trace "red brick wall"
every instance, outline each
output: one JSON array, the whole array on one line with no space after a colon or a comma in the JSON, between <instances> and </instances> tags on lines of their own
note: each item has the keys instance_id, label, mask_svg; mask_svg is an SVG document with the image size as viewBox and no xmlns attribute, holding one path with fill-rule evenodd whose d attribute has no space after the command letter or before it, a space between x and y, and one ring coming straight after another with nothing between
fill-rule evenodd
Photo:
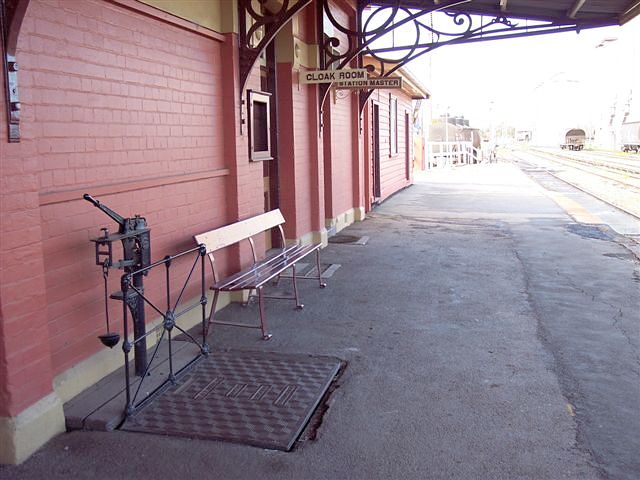
<instances>
[{"instance_id":1,"label":"red brick wall","mask_svg":"<svg viewBox=\"0 0 640 480\"><path fill-rule=\"evenodd\" d=\"M2 100L0 108L0 246L0 416L14 416L51 391L51 365L46 312L44 267L42 257L42 233L40 225L38 172L41 165L35 154L35 147L32 142L7 144L6 104ZM29 135L29 128L22 131Z\"/></svg>"},{"instance_id":2,"label":"red brick wall","mask_svg":"<svg viewBox=\"0 0 640 480\"><path fill-rule=\"evenodd\" d=\"M34 1L31 5L21 33L21 82L23 101L28 107L25 119L37 136L36 148L43 161L40 183L44 191L74 187L79 184L89 186L122 181L224 167L220 153L223 141L220 132L212 127L222 119L220 81L220 43L104 2L62 2L63 8L53 8L58 2Z\"/></svg>"},{"instance_id":3,"label":"red brick wall","mask_svg":"<svg viewBox=\"0 0 640 480\"><path fill-rule=\"evenodd\" d=\"M42 238L38 201L37 162L31 158L33 147L28 144L6 144L7 129L4 100L0 109L0 133L3 137L0 143L0 278L0 416L14 416L51 391L51 366L46 311L44 269L41 252Z\"/></svg>"},{"instance_id":4,"label":"red brick wall","mask_svg":"<svg viewBox=\"0 0 640 480\"><path fill-rule=\"evenodd\" d=\"M150 224L153 260L193 246L192 234L262 212L262 163L248 161L246 135L240 135L237 48L234 35L207 37L105 1L31 0L18 43L20 91L23 109L22 143L9 145L2 139L1 191L0 304L0 415L14 415L51 391L51 379L102 348L96 337L104 328L103 296L100 269L94 263L92 238L102 226L118 229L112 221L80 197L87 191L126 217L140 212ZM287 237L295 238L321 227L322 170L316 113L316 86L297 88L289 66L290 124L290 170L281 169L282 201L292 192ZM153 275L145 280L146 293L152 298L163 293L162 281ZM233 268L247 256L237 249L218 261ZM121 305L111 301L112 328L120 329ZM109 278L109 292L119 290L117 269ZM258 67L249 81L248 89L259 86ZM183 274L189 265L185 259L172 270ZM307 13L303 25L309 30L313 13ZM0 118L1 135L6 135L5 114Z\"/></svg>"},{"instance_id":5,"label":"red brick wall","mask_svg":"<svg viewBox=\"0 0 640 480\"><path fill-rule=\"evenodd\" d=\"M146 217L151 229L153 259L193 246L191 235L237 219L238 209L231 213L228 198L230 165L237 157L225 155L225 143L236 143L234 136L223 137L222 41L202 36L109 3L96 0L61 2L50 0L31 0L19 38L20 91L23 108L22 143L14 147L3 144L15 159L7 163L4 150L2 180L14 186L3 190L3 261L20 258L29 280L12 286L3 272L1 296L4 319L2 335L6 344L14 348L18 341L7 333L30 335L27 345L49 357L56 375L102 348L95 336L104 329L101 278L88 238L98 235L100 225L118 229L112 221L80 197L88 191L126 217L138 212ZM46 313L46 327L31 333L25 318L35 307ZM250 191L261 182L261 169L248 167L239 184ZM23 302L12 311L14 299L32 291L41 294L37 302ZM43 393L20 387L20 397L37 400ZM256 198L249 196L241 212L255 213ZM110 291L118 290L119 271L115 270L110 278ZM160 281L147 281L150 294L161 289ZM121 319L119 304L112 302L112 318ZM32 350L21 352L21 361L26 365ZM20 412L20 398L8 402ZM50 336L51 351L43 348ZM183 261L176 273L187 268Z\"/></svg>"}]
</instances>

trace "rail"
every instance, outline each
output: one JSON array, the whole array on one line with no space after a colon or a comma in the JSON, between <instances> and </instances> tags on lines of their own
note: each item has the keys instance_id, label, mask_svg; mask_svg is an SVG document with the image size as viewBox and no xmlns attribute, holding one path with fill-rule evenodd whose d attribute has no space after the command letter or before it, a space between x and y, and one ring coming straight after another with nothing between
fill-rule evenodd
<instances>
[{"instance_id":1,"label":"rail","mask_svg":"<svg viewBox=\"0 0 640 480\"><path fill-rule=\"evenodd\" d=\"M199 246L168 257L133 272L124 274L121 279L123 311L123 327L124 337L123 350L125 358L126 400L125 414L127 417L132 415L152 399L175 383L176 379L192 365L210 352L207 342L205 325L206 319L205 261L206 251L203 246ZM144 304L156 312L163 320L139 338L129 339L129 325L128 300L132 291L143 300ZM159 306L146 296L144 291L133 283L134 276L147 273L159 267L164 267L165 306ZM137 343L144 342L148 336L159 333L159 338L149 360L139 381L137 383L131 374L129 365L130 353ZM165 338L168 344L169 360L169 374L165 381L148 393L141 388L148 376L154 362L157 358L160 345ZM187 340L198 346L200 353L180 369L175 369L173 362L172 334L175 329L184 335ZM175 260L182 257L193 260L176 298L173 299L171 267ZM178 324L180 317L199 307L202 327L202 337L200 341ZM200 297L185 304L184 296L189 285L198 287ZM198 270L199 274L194 275Z\"/></svg>"},{"instance_id":2,"label":"rail","mask_svg":"<svg viewBox=\"0 0 640 480\"><path fill-rule=\"evenodd\" d=\"M600 170L617 176L611 179L618 181L622 180L622 183L626 183L631 179L640 180L640 165L636 159L638 155L624 154L613 154L606 152L587 152L583 151L575 152L558 151L550 149L540 148L532 148L532 152L548 156L558 162L570 164L574 167L582 166Z\"/></svg>"},{"instance_id":3,"label":"rail","mask_svg":"<svg viewBox=\"0 0 640 480\"><path fill-rule=\"evenodd\" d=\"M602 166L599 161L594 163L579 161L573 161L565 156L566 152L561 155L538 149L532 149L525 151L512 150L511 154L515 162L541 167L549 174L633 216L640 218L640 203L638 199L640 195L640 186L639 179L628 173Z\"/></svg>"}]
</instances>

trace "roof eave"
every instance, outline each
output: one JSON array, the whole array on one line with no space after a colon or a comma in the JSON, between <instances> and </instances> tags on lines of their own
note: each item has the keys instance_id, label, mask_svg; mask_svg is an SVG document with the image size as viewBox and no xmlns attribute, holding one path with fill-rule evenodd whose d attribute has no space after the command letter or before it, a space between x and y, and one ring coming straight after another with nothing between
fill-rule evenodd
<instances>
[{"instance_id":1,"label":"roof eave","mask_svg":"<svg viewBox=\"0 0 640 480\"><path fill-rule=\"evenodd\" d=\"M399 70L400 75L404 78L406 83L410 84L413 91L411 98L415 100L428 99L432 96L430 92L414 74L407 69L402 66Z\"/></svg>"},{"instance_id":2,"label":"roof eave","mask_svg":"<svg viewBox=\"0 0 640 480\"><path fill-rule=\"evenodd\" d=\"M640 0L634 0L630 5L628 9L619 17L619 24L622 25L626 24L634 18L640 15Z\"/></svg>"}]
</instances>

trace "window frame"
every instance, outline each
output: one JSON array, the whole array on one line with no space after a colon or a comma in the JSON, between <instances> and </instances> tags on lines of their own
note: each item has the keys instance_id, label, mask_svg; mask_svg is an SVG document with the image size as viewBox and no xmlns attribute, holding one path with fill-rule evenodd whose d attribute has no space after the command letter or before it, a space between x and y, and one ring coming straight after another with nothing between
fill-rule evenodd
<instances>
[{"instance_id":1,"label":"window frame","mask_svg":"<svg viewBox=\"0 0 640 480\"><path fill-rule=\"evenodd\" d=\"M271 94L267 92L254 90L247 90L247 113L248 135L249 157L249 161L265 161L273 159L272 153L271 136L270 108ZM267 130L264 133L266 138L267 146L266 150L255 150L255 140L254 135L258 127L255 123L254 112L254 103L264 103L266 111L266 125L263 127Z\"/></svg>"},{"instance_id":2,"label":"window frame","mask_svg":"<svg viewBox=\"0 0 640 480\"><path fill-rule=\"evenodd\" d=\"M389 133L390 137L389 148L389 156L398 155L398 99L390 93L389 96Z\"/></svg>"}]
</instances>

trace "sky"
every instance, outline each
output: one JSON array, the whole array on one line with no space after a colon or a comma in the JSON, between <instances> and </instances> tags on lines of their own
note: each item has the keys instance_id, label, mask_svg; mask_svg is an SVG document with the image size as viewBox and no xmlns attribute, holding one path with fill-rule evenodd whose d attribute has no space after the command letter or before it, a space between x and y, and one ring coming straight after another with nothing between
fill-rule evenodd
<instances>
[{"instance_id":1,"label":"sky","mask_svg":"<svg viewBox=\"0 0 640 480\"><path fill-rule=\"evenodd\" d=\"M431 91L435 116L446 111L451 115L463 115L471 120L471 126L486 128L492 123L506 123L525 129L550 117L563 124L596 123L611 115L615 107L620 118L624 103L629 103L629 91L634 89L633 114L640 120L640 18L636 18L621 27L611 27L564 33L492 41L463 45L445 46L425 55L409 64L409 68Z\"/></svg>"}]
</instances>

